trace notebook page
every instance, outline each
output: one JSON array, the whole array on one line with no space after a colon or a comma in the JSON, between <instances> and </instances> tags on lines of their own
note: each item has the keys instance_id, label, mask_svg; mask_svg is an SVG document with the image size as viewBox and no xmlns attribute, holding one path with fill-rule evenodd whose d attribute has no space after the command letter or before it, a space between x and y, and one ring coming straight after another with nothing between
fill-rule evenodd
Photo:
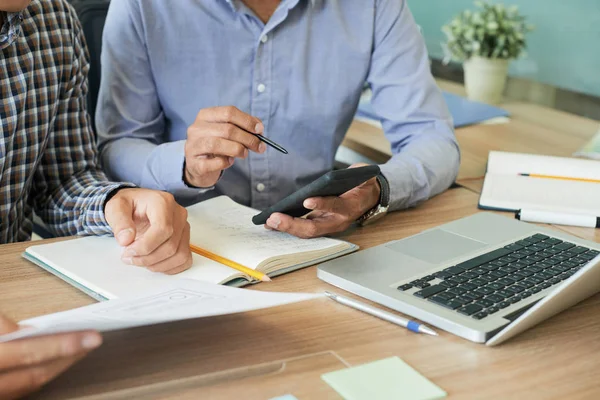
<instances>
[{"instance_id":1,"label":"notebook page","mask_svg":"<svg viewBox=\"0 0 600 400\"><path fill-rule=\"evenodd\" d=\"M534 178L512 175L494 174L486 177L480 201L481 206L504 209L515 210L527 208L531 209L579 214L600 215L600 184L584 182Z\"/></svg>"},{"instance_id":2,"label":"notebook page","mask_svg":"<svg viewBox=\"0 0 600 400\"><path fill-rule=\"evenodd\" d=\"M327 238L301 239L285 233L270 231L261 226L254 225L251 220L259 211L238 204L226 196L220 196L188 207L188 219L191 225L191 242L202 248L251 268L255 268L264 260L271 257L325 249L340 245L341 241Z\"/></svg>"},{"instance_id":3,"label":"notebook page","mask_svg":"<svg viewBox=\"0 0 600 400\"><path fill-rule=\"evenodd\" d=\"M560 157L491 151L489 154L487 174L502 174L515 175L522 173L536 174L569 177L593 179L600 179L600 162L592 160L588 160Z\"/></svg>"},{"instance_id":4,"label":"notebook page","mask_svg":"<svg viewBox=\"0 0 600 400\"><path fill-rule=\"evenodd\" d=\"M185 278L199 280L212 283L221 283L229 280L239 273L235 270L194 254L193 266L188 270L177 275L171 276L149 271L145 268L128 265L120 261L122 250L113 237L86 237L73 240L28 247L27 253L61 274L75 281L108 299L119 298L134 291L142 291L153 287L155 279L178 279Z\"/></svg>"}]
</instances>

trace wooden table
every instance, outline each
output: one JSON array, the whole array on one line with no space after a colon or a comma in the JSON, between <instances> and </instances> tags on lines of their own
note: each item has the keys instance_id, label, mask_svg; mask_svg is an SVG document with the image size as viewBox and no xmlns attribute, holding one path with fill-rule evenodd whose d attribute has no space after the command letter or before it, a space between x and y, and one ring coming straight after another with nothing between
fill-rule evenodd
<instances>
[{"instance_id":1,"label":"wooden table","mask_svg":"<svg viewBox=\"0 0 600 400\"><path fill-rule=\"evenodd\" d=\"M325 299L254 312L135 329L105 334L105 345L43 390L38 397L46 399L91 398L218 398L266 399L290 393L301 399L337 398L335 393L319 379L321 373L344 367L344 363L355 365L397 355L449 393L450 398L560 398L579 399L600 398L598 375L600 367L600 296L596 295L496 348L490 348L464 340L444 332L438 337L419 335ZM2 246L0 254L0 276L1 310L12 318L21 319L89 304L94 302L81 292L19 257L27 243ZM399 239L476 212L477 194L462 188L452 189L417 208L392 214L377 224L356 230L344 238L365 248L395 239ZM321 292L332 288L317 279L315 266L276 278L272 283L255 285L254 290ZM284 364L281 360L295 360Z\"/></svg>"}]
</instances>

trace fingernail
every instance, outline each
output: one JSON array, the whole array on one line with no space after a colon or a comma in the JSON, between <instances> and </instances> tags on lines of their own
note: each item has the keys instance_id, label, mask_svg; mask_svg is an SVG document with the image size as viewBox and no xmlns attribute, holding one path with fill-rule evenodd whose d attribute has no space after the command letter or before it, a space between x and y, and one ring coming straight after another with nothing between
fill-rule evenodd
<instances>
[{"instance_id":1,"label":"fingernail","mask_svg":"<svg viewBox=\"0 0 600 400\"><path fill-rule=\"evenodd\" d=\"M132 265L133 265L133 259L131 258L122 258L122 260L125 264Z\"/></svg>"},{"instance_id":2,"label":"fingernail","mask_svg":"<svg viewBox=\"0 0 600 400\"><path fill-rule=\"evenodd\" d=\"M268 225L273 228L276 229L278 228L281 222L279 218L277 217L270 217L267 222Z\"/></svg>"},{"instance_id":3,"label":"fingernail","mask_svg":"<svg viewBox=\"0 0 600 400\"><path fill-rule=\"evenodd\" d=\"M102 339L100 335L96 334L89 334L84 336L81 343L82 347L89 350L94 349L100 346L102 342Z\"/></svg>"},{"instance_id":4,"label":"fingernail","mask_svg":"<svg viewBox=\"0 0 600 400\"><path fill-rule=\"evenodd\" d=\"M265 143L261 142L259 146L259 151L260 153L264 153L265 152L267 148Z\"/></svg>"},{"instance_id":5,"label":"fingernail","mask_svg":"<svg viewBox=\"0 0 600 400\"><path fill-rule=\"evenodd\" d=\"M316 202L313 200L308 199L304 201L304 206L305 208L313 210L316 206Z\"/></svg>"},{"instance_id":6,"label":"fingernail","mask_svg":"<svg viewBox=\"0 0 600 400\"><path fill-rule=\"evenodd\" d=\"M121 243L126 243L131 242L134 238L134 232L132 228L128 228L123 230L118 233L117 238L118 242Z\"/></svg>"},{"instance_id":7,"label":"fingernail","mask_svg":"<svg viewBox=\"0 0 600 400\"><path fill-rule=\"evenodd\" d=\"M255 127L255 133L263 133L264 129L264 127L262 123L257 123Z\"/></svg>"},{"instance_id":8,"label":"fingernail","mask_svg":"<svg viewBox=\"0 0 600 400\"><path fill-rule=\"evenodd\" d=\"M124 258L130 258L136 256L137 256L137 251L136 253L135 249L129 248L130 249L126 249L122 256Z\"/></svg>"},{"instance_id":9,"label":"fingernail","mask_svg":"<svg viewBox=\"0 0 600 400\"><path fill-rule=\"evenodd\" d=\"M235 160L234 159L233 157L229 157L229 164L232 165L233 165Z\"/></svg>"}]
</instances>

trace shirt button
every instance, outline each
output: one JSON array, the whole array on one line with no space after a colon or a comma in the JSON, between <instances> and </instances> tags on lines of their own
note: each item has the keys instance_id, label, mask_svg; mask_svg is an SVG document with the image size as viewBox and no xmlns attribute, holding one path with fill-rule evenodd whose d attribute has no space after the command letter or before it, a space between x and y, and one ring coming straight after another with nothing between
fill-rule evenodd
<instances>
[{"instance_id":1,"label":"shirt button","mask_svg":"<svg viewBox=\"0 0 600 400\"><path fill-rule=\"evenodd\" d=\"M263 44L267 42L268 40L268 35L263 35L260 39L260 40Z\"/></svg>"},{"instance_id":2,"label":"shirt button","mask_svg":"<svg viewBox=\"0 0 600 400\"><path fill-rule=\"evenodd\" d=\"M262 93L266 90L266 86L262 83L258 85L257 88L258 93Z\"/></svg>"},{"instance_id":3,"label":"shirt button","mask_svg":"<svg viewBox=\"0 0 600 400\"><path fill-rule=\"evenodd\" d=\"M266 188L264 184L262 183L258 183L256 186L256 190L259 192L263 192L265 189Z\"/></svg>"}]
</instances>

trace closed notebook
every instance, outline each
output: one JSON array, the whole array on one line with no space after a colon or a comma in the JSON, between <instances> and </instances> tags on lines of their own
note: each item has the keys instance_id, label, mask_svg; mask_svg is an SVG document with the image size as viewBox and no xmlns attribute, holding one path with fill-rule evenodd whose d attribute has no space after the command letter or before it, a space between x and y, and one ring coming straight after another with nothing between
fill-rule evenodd
<instances>
[{"instance_id":1,"label":"closed notebook","mask_svg":"<svg viewBox=\"0 0 600 400\"><path fill-rule=\"evenodd\" d=\"M221 196L197 204L188 208L188 220L191 226L191 243L250 268L261 271L272 277L334 258L359 249L356 245L340 240L328 238L300 239L285 233L271 231L253 224L251 218L259 211L238 204L229 198ZM143 268L124 264L120 259L122 251L113 237L86 237L61 242L32 246L26 249L24 257L82 290L93 297L100 300L117 298L134 290L145 290L167 276ZM236 270L195 254L193 266L188 270L169 278L175 279L180 278L194 279L213 283L240 286L253 282L252 278Z\"/></svg>"},{"instance_id":2,"label":"closed notebook","mask_svg":"<svg viewBox=\"0 0 600 400\"><path fill-rule=\"evenodd\" d=\"M598 180L600 176L600 162L596 161L579 159L492 151L489 155L487 170L479 203L480 208L507 211L516 211L522 209L530 209L578 214L600 215L600 183L563 179L554 179L523 176L519 174L536 174L555 177Z\"/></svg>"}]
</instances>

